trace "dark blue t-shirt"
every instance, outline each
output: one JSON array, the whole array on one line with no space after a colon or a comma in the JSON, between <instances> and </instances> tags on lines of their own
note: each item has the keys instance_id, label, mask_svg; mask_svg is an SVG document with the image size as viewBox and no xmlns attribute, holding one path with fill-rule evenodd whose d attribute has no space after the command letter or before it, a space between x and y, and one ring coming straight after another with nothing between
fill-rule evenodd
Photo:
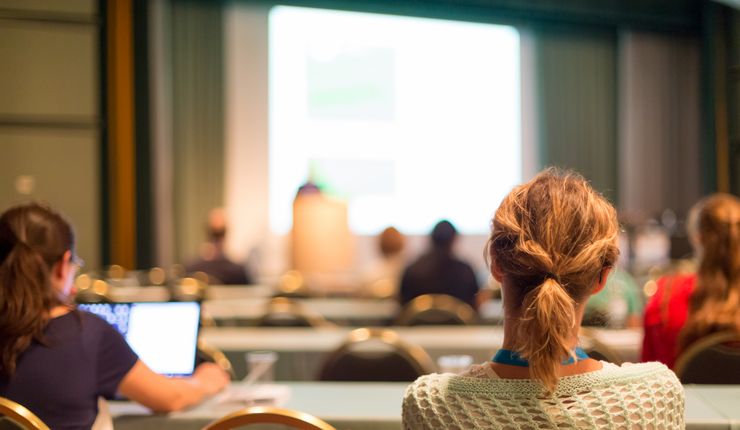
<instances>
[{"instance_id":1,"label":"dark blue t-shirt","mask_svg":"<svg viewBox=\"0 0 740 430\"><path fill-rule=\"evenodd\" d=\"M122 336L109 324L95 315L81 311L74 311L50 320L45 331L46 345L34 343L18 357L16 371L9 380L0 380L0 395L20 403L32 411L52 429L90 429L96 418L98 396L113 398L121 380L135 364L138 358Z\"/></svg>"},{"instance_id":2,"label":"dark blue t-shirt","mask_svg":"<svg viewBox=\"0 0 740 430\"><path fill-rule=\"evenodd\" d=\"M416 297L425 294L445 294L455 297L476 309L476 297L479 287L474 271L471 266L447 253L435 250L430 250L406 268L402 276L400 287L400 295L401 305L405 305Z\"/></svg>"}]
</instances>

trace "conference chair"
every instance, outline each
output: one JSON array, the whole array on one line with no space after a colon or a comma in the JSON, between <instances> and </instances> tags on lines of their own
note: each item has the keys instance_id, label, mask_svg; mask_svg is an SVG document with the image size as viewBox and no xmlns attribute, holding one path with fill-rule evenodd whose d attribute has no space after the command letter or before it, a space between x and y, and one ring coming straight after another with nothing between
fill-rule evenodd
<instances>
[{"instance_id":1,"label":"conference chair","mask_svg":"<svg viewBox=\"0 0 740 430\"><path fill-rule=\"evenodd\" d=\"M105 277L113 283L119 283L123 282L126 277L127 270L121 265L114 264L109 266L105 270Z\"/></svg>"},{"instance_id":2,"label":"conference chair","mask_svg":"<svg viewBox=\"0 0 740 430\"><path fill-rule=\"evenodd\" d=\"M277 291L276 295L281 297L296 298L307 298L311 296L309 287L304 276L300 271L294 270L289 270L280 276L277 286Z\"/></svg>"},{"instance_id":3,"label":"conference chair","mask_svg":"<svg viewBox=\"0 0 740 430\"><path fill-rule=\"evenodd\" d=\"M711 334L695 342L680 354L675 364L674 369L681 382L685 384L693 383L702 384L740 384L740 337L740 333L725 331Z\"/></svg>"},{"instance_id":4,"label":"conference chair","mask_svg":"<svg viewBox=\"0 0 740 430\"><path fill-rule=\"evenodd\" d=\"M48 426L41 421L38 417L25 407L9 399L0 396L0 427L3 427L2 424L8 422L12 423L24 430L50 430Z\"/></svg>"},{"instance_id":5,"label":"conference chair","mask_svg":"<svg viewBox=\"0 0 740 430\"><path fill-rule=\"evenodd\" d=\"M322 316L318 314L310 312L301 304L291 299L284 297L275 297L268 302L262 316L257 320L256 325L262 327L329 327L334 325Z\"/></svg>"},{"instance_id":6,"label":"conference chair","mask_svg":"<svg viewBox=\"0 0 740 430\"><path fill-rule=\"evenodd\" d=\"M111 296L111 289L108 283L99 279L94 281L87 275L80 275L75 281L78 291L75 297L76 303L111 303L114 301Z\"/></svg>"},{"instance_id":7,"label":"conference chair","mask_svg":"<svg viewBox=\"0 0 740 430\"><path fill-rule=\"evenodd\" d=\"M203 430L229 430L237 427L268 423L271 424L278 424L301 430L336 430L335 428L321 419L307 413L294 410L272 407L257 406L245 408L229 414L207 425Z\"/></svg>"},{"instance_id":8,"label":"conference chair","mask_svg":"<svg viewBox=\"0 0 740 430\"><path fill-rule=\"evenodd\" d=\"M190 274L189 276L198 280L201 284L205 286L214 285L224 285L223 281L219 278L213 275L207 273L203 271L197 271Z\"/></svg>"},{"instance_id":9,"label":"conference chair","mask_svg":"<svg viewBox=\"0 0 740 430\"><path fill-rule=\"evenodd\" d=\"M382 329L361 328L352 331L344 342L326 358L322 366L318 379L325 381L412 381L421 376L432 372L436 369L433 361L421 347L404 342L395 331L388 329Z\"/></svg>"},{"instance_id":10,"label":"conference chair","mask_svg":"<svg viewBox=\"0 0 740 430\"><path fill-rule=\"evenodd\" d=\"M187 277L176 280L170 287L170 298L174 301L202 301L205 297L207 285L204 281L205 278L207 281L207 275L197 273L192 277Z\"/></svg>"},{"instance_id":11,"label":"conference chair","mask_svg":"<svg viewBox=\"0 0 740 430\"><path fill-rule=\"evenodd\" d=\"M468 304L452 296L443 294L425 294L415 298L405 305L401 310L396 320L394 325L403 326L430 325L470 325L477 324L479 320L477 312Z\"/></svg>"},{"instance_id":12,"label":"conference chair","mask_svg":"<svg viewBox=\"0 0 740 430\"><path fill-rule=\"evenodd\" d=\"M146 272L142 272L146 275L144 281L141 285L156 285L158 286L165 285L167 281L167 273L164 268L160 267L153 267Z\"/></svg>"}]
</instances>

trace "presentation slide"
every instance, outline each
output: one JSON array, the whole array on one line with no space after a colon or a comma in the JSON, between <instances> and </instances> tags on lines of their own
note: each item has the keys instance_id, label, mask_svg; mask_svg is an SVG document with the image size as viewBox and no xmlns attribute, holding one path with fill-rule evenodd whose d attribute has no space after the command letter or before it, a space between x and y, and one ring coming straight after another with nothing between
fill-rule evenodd
<instances>
[{"instance_id":1,"label":"presentation slide","mask_svg":"<svg viewBox=\"0 0 740 430\"><path fill-rule=\"evenodd\" d=\"M298 187L310 179L329 195L347 201L350 228L355 234L374 235L390 224L407 234L426 234L439 219L447 218L464 234L486 234L493 212L507 192L521 181L520 56L518 30L506 26L283 6L275 6L269 14L269 181L270 228L277 234L288 233L292 224L292 203Z\"/></svg>"}]
</instances>

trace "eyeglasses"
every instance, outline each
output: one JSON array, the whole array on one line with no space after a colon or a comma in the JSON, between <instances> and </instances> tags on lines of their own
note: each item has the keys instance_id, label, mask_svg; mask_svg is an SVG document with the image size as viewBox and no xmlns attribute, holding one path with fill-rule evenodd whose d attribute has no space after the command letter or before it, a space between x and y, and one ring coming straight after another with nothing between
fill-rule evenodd
<instances>
[{"instance_id":1,"label":"eyeglasses","mask_svg":"<svg viewBox=\"0 0 740 430\"><path fill-rule=\"evenodd\" d=\"M79 268L83 268L85 265L85 261L77 255L76 254L72 254L70 258L70 263L75 265Z\"/></svg>"}]
</instances>

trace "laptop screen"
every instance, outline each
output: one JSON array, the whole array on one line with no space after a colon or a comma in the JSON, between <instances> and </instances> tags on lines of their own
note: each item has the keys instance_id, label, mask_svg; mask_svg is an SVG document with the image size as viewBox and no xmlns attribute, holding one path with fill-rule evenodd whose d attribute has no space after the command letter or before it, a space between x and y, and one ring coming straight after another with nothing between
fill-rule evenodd
<instances>
[{"instance_id":1,"label":"laptop screen","mask_svg":"<svg viewBox=\"0 0 740 430\"><path fill-rule=\"evenodd\" d=\"M200 315L200 304L196 302L147 302L145 303L109 303L79 304L78 309L97 314L117 329L123 336L142 361L157 373L169 376L189 376L194 372Z\"/></svg>"}]
</instances>

